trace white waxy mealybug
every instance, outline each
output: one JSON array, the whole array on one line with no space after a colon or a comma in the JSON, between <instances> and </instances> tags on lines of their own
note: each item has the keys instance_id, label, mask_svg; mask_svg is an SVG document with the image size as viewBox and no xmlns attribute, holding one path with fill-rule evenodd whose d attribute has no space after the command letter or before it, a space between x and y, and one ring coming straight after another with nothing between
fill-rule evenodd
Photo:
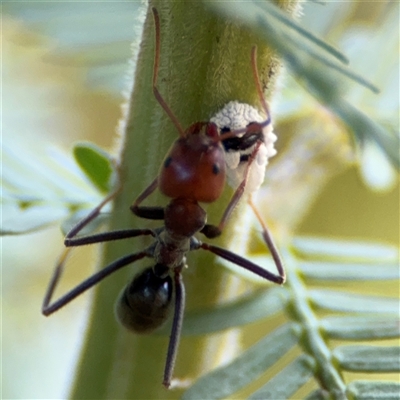
<instances>
[{"instance_id":1,"label":"white waxy mealybug","mask_svg":"<svg viewBox=\"0 0 400 400\"><path fill-rule=\"evenodd\" d=\"M272 122L270 122L258 132L245 132L235 137L229 138L222 141L225 151L225 161L227 169L227 179L230 186L236 189L244 178L250 155L258 144L260 142L256 156L250 167L249 173L245 188L245 192L250 194L256 192L264 181L265 171L269 158L274 156L277 152L274 147L274 143L278 138L273 132ZM221 131L221 134L231 131L245 128L253 122L262 123L266 121L265 117L261 116L258 110L249 104L241 103L237 101L232 101L227 104L211 118L211 122L215 123Z\"/></svg>"}]
</instances>

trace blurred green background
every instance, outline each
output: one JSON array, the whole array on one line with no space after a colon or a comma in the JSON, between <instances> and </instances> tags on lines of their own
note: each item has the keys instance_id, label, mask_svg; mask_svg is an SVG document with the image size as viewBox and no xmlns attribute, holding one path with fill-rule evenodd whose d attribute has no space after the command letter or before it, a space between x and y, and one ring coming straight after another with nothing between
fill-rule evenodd
<instances>
[{"instance_id":1,"label":"blurred green background","mask_svg":"<svg viewBox=\"0 0 400 400\"><path fill-rule=\"evenodd\" d=\"M58 146L68 152L75 140L90 140L107 149L113 150L117 122L121 115L120 106L123 98L119 91L124 87L124 78L130 53L129 42L134 35L133 27L138 3L76 3L44 4L32 3L3 4L2 31L3 143L12 148L20 148L46 158L49 146ZM3 375L2 399L57 399L66 397L85 330L90 294L85 294L51 318L44 318L40 312L43 295L54 264L62 249L62 234L57 226L41 232L2 238L2 353ZM332 41L350 57L352 67L382 88L381 95L365 95L365 88L354 92L354 101L364 102L365 109L381 120L393 121L398 124L399 99L398 28L393 34L397 39L397 53L390 47L386 52L383 31L398 12L398 4L389 9L384 1L364 5L349 4L306 5L304 25ZM322 185L306 215L299 222L296 233L349 238L375 240L399 245L399 196L398 175L383 162L375 161L375 170L382 170L383 181L375 186L368 183L357 165L338 168L341 172ZM316 105L293 80L287 79L279 100L273 105L278 143L282 148L303 122L303 131L311 123ZM63 281L59 292L65 291L90 273L96 257L96 248L74 252L70 262L72 270ZM371 50L373 39L380 36L384 39ZM294 111L289 108L293 103L300 107ZM390 286L393 295L399 288ZM382 71L383 63L391 73ZM376 52L380 46L382 51L378 58Z\"/></svg>"}]
</instances>

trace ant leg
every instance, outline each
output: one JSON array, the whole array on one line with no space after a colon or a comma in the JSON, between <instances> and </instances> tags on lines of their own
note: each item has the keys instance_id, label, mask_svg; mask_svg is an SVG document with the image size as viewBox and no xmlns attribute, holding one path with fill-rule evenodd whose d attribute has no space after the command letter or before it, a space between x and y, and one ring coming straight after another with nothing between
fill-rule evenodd
<instances>
[{"instance_id":1,"label":"ant leg","mask_svg":"<svg viewBox=\"0 0 400 400\"><path fill-rule=\"evenodd\" d=\"M185 290L180 269L176 269L174 274L175 288L175 305L173 321L170 337L165 368L164 373L163 384L166 388L170 388L172 376L177 355L177 350L180 338L184 312L185 304Z\"/></svg>"},{"instance_id":2,"label":"ant leg","mask_svg":"<svg viewBox=\"0 0 400 400\"><path fill-rule=\"evenodd\" d=\"M77 235L80 231L100 214L101 209L119 193L122 187L119 181L117 187L117 188L103 199L98 206L97 206L84 218L75 225L66 235L66 239L70 239Z\"/></svg>"},{"instance_id":3,"label":"ant leg","mask_svg":"<svg viewBox=\"0 0 400 400\"><path fill-rule=\"evenodd\" d=\"M285 275L280 273L277 275L270 272L257 265L246 259L228 250L206 243L202 243L200 246L201 249L207 250L231 262L252 272L263 278L278 284L283 284L285 281Z\"/></svg>"},{"instance_id":4,"label":"ant leg","mask_svg":"<svg viewBox=\"0 0 400 400\"><path fill-rule=\"evenodd\" d=\"M133 229L121 230L109 232L105 232L93 235L80 237L75 237L86 225L98 216L103 206L108 202L113 199L122 187L120 185L117 189L109 195L83 219L74 226L66 236L64 243L66 247L71 247L108 241L134 237L142 235L155 235L153 231L149 229ZM44 298L41 312L45 315L49 315L69 302L85 290L101 280L106 276L121 267L117 262L122 260L117 260L114 269L102 271L83 283L52 304L50 304L52 296L62 275L66 259L69 253L70 249L65 249L60 258L53 273ZM135 260L129 261L129 259L124 265ZM83 285L86 282L86 286Z\"/></svg>"},{"instance_id":5,"label":"ant leg","mask_svg":"<svg viewBox=\"0 0 400 400\"><path fill-rule=\"evenodd\" d=\"M155 233L150 229L127 229L123 230L120 230L105 232L88 236L84 236L75 238L66 238L64 242L66 247L72 247L103 242L123 239L128 238L132 238L138 236L147 235L151 235L155 238Z\"/></svg>"},{"instance_id":6,"label":"ant leg","mask_svg":"<svg viewBox=\"0 0 400 400\"><path fill-rule=\"evenodd\" d=\"M204 234L208 238L215 238L221 234L230 216L244 194L247 181L251 165L254 160L257 153L262 143L261 141L258 141L256 145L249 158L249 161L246 167L244 178L234 193L231 199L224 212L220 222L217 226L210 224L206 224L200 232Z\"/></svg>"},{"instance_id":7,"label":"ant leg","mask_svg":"<svg viewBox=\"0 0 400 400\"><path fill-rule=\"evenodd\" d=\"M131 211L137 216L142 218L154 220L164 220L164 207L147 207L139 206L146 198L154 192L158 185L158 176L153 181L138 197L130 207Z\"/></svg>"},{"instance_id":8,"label":"ant leg","mask_svg":"<svg viewBox=\"0 0 400 400\"><path fill-rule=\"evenodd\" d=\"M83 244L96 243L101 241L112 240L120 238L131 237L135 235L130 232L130 237L125 233L120 233L114 236L114 239L107 239L107 233L89 236L81 238L74 238L80 231L100 214L101 209L119 193L122 187L119 177L119 169L117 164L118 173L116 189L105 197L95 208L90 211L88 215L77 223L66 235L64 242L67 247ZM57 308L54 309L54 305L49 304L54 291L57 286L63 271L66 259L71 249L65 249L61 255L52 276L43 301L42 312L44 315L48 315L55 311L70 301L79 294L79 293L70 299L61 303L61 300L68 295L68 294L55 303L60 303Z\"/></svg>"},{"instance_id":9,"label":"ant leg","mask_svg":"<svg viewBox=\"0 0 400 400\"><path fill-rule=\"evenodd\" d=\"M269 249L273 259L281 277L285 280L286 279L286 275L281 257L278 251L277 247L274 242L271 234L265 222L259 213L253 202L251 196L248 202L260 223L263 230L262 234L263 238Z\"/></svg>"},{"instance_id":10,"label":"ant leg","mask_svg":"<svg viewBox=\"0 0 400 400\"><path fill-rule=\"evenodd\" d=\"M85 290L101 280L113 271L113 269L104 275L104 269L87 280L95 280L95 281L88 286L85 286L83 290L79 291L79 289L83 284L79 285L56 302L50 305L51 298L63 272L66 259L70 249L65 249L60 258L57 264L47 289L43 303L42 312L44 315L48 315L52 313L69 302ZM153 231L149 229L129 229L125 230L106 232L89 236L74 238L66 238L64 243L66 247L71 247L102 242L134 237L144 235L155 235ZM118 263L114 268L116 270L121 267ZM135 261L136 259L129 261L127 263ZM95 275L99 275L96 281ZM121 259L116 262L117 263L124 259ZM78 291L77 294L72 294Z\"/></svg>"},{"instance_id":11,"label":"ant leg","mask_svg":"<svg viewBox=\"0 0 400 400\"><path fill-rule=\"evenodd\" d=\"M48 316L67 304L85 291L101 281L109 275L127 265L148 256L148 251L143 251L125 256L113 262L81 283L51 304L51 300L54 292L60 279L68 252L69 251L64 251L57 265L54 273L50 282L43 301L42 312L45 316Z\"/></svg>"}]
</instances>

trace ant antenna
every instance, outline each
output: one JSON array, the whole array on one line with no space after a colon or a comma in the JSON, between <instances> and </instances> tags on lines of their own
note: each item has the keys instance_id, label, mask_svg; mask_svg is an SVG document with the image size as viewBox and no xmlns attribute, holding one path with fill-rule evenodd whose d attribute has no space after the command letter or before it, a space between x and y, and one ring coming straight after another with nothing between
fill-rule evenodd
<instances>
[{"instance_id":1,"label":"ant antenna","mask_svg":"<svg viewBox=\"0 0 400 400\"><path fill-rule=\"evenodd\" d=\"M157 82L159 66L160 52L160 20L158 12L154 6L152 9L154 19L155 27L155 56L154 60L153 81L153 93L155 97L177 129L181 138L186 136L184 131L178 120L163 98L159 91L157 87Z\"/></svg>"},{"instance_id":2,"label":"ant antenna","mask_svg":"<svg viewBox=\"0 0 400 400\"><path fill-rule=\"evenodd\" d=\"M255 129L259 129L259 127L263 128L267 126L271 123L271 119L270 112L267 102L265 100L259 77L257 65L257 46L253 46L251 53L251 59L252 69L257 91L263 108L268 118L265 121L257 123L258 127ZM223 134L213 140L217 141L223 141L232 137L235 137L243 133L249 132L249 127L243 127L243 128L232 130Z\"/></svg>"},{"instance_id":3,"label":"ant antenna","mask_svg":"<svg viewBox=\"0 0 400 400\"><path fill-rule=\"evenodd\" d=\"M269 108L265 100L259 77L257 65L257 46L253 46L252 49L251 53L252 69L254 78L256 85L257 91L262 105L267 116L267 120L260 124L264 127L268 125L271 121L270 113Z\"/></svg>"}]
</instances>

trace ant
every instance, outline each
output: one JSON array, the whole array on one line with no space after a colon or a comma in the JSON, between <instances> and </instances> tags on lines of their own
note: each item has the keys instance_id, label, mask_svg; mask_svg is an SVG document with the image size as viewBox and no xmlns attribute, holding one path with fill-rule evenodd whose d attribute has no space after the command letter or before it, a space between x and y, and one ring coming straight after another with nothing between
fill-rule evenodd
<instances>
[{"instance_id":1,"label":"ant","mask_svg":"<svg viewBox=\"0 0 400 400\"><path fill-rule=\"evenodd\" d=\"M66 252L56 267L46 292L42 308L43 314L47 316L53 313L114 272L132 263L147 257L153 259L153 265L136 275L120 294L116 306L116 315L122 325L136 333L149 333L160 327L167 319L174 294L174 313L164 372L163 384L166 388L170 388L179 343L185 304L185 289L182 278L182 271L186 266L186 254L190 251L201 249L208 251L277 284L284 284L285 274L281 261L277 263L279 275L270 272L242 257L220 247L201 242L194 235L199 232L210 238L220 235L226 222L241 196L246 182L246 176L240 188L236 191L227 207L218 226L206 224L207 215L198 202L210 203L217 200L222 193L225 181L224 151L221 141L226 138L220 135L217 125L212 122L197 122L184 130L158 90L157 85L160 51L160 22L157 10L152 8L155 25L155 56L152 87L156 99L174 124L180 136L173 144L162 164L158 175L148 187L139 195L130 208L136 216L147 219L164 221L164 226L156 229L129 229L105 232L86 236L76 237L83 227L98 216L103 206L115 197L119 189L109 195L67 234L64 243L66 247L72 247L141 236L152 236L154 240L150 246L141 251L121 257L99 271L53 302L51 300L63 270ZM166 207L145 207L140 204L157 189L172 199ZM244 131L239 130L228 132L230 137ZM252 63L256 64L256 52L253 48Z\"/></svg>"}]
</instances>

